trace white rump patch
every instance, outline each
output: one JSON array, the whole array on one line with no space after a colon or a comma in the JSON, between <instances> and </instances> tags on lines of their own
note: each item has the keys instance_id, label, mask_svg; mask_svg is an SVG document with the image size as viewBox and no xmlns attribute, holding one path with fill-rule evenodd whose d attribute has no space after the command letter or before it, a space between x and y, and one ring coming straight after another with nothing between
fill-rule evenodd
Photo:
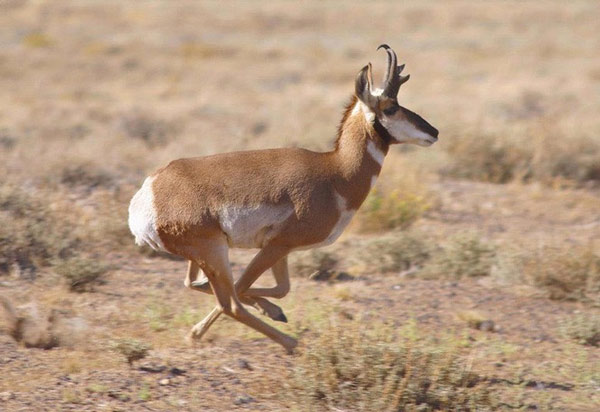
<instances>
[{"instance_id":1,"label":"white rump patch","mask_svg":"<svg viewBox=\"0 0 600 412\"><path fill-rule=\"evenodd\" d=\"M141 246L146 243L155 250L166 251L166 250L158 234L156 227L156 211L154 205L154 197L152 187L153 177L147 177L142 186L132 199L129 206L129 217L128 222L130 230L135 237L135 243Z\"/></svg>"},{"instance_id":2,"label":"white rump patch","mask_svg":"<svg viewBox=\"0 0 600 412\"><path fill-rule=\"evenodd\" d=\"M385 153L379 149L373 141L369 139L367 145L367 150L368 152L375 161L382 167L383 163L385 157Z\"/></svg>"},{"instance_id":3,"label":"white rump patch","mask_svg":"<svg viewBox=\"0 0 600 412\"><path fill-rule=\"evenodd\" d=\"M220 210L218 214L221 227L228 238L228 242L231 247L248 248L261 248L273 238L279 231L281 226L294 212L293 206L288 204L280 205L267 205L249 206L227 206Z\"/></svg>"}]
</instances>

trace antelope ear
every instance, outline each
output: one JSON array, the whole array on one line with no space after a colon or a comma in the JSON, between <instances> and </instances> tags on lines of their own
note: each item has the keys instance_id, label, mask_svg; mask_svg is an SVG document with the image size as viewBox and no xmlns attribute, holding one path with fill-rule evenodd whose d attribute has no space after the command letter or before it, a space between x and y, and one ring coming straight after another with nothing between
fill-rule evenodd
<instances>
[{"instance_id":1,"label":"antelope ear","mask_svg":"<svg viewBox=\"0 0 600 412\"><path fill-rule=\"evenodd\" d=\"M369 63L368 65L364 66L358 74L355 81L355 92L357 97L365 104L371 109L374 110L377 108L377 97L372 95L371 90L371 64Z\"/></svg>"}]
</instances>

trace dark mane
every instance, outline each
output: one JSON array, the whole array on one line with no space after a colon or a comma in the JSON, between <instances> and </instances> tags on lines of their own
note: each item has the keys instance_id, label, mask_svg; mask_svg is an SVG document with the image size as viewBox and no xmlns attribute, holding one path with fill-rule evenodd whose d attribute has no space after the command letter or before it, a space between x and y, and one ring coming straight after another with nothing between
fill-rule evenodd
<instances>
[{"instance_id":1,"label":"dark mane","mask_svg":"<svg viewBox=\"0 0 600 412\"><path fill-rule=\"evenodd\" d=\"M343 115L341 120L338 126L336 138L335 143L335 150L337 150L339 143L340 138L343 130L343 126L349 117L353 109L356 104L358 99L356 95L352 95L351 99L345 107Z\"/></svg>"}]
</instances>

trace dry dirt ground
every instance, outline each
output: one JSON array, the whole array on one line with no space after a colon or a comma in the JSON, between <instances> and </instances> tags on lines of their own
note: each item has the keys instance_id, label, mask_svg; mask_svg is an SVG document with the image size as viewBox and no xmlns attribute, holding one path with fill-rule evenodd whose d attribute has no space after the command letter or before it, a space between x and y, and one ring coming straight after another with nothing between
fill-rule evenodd
<instances>
[{"instance_id":1,"label":"dry dirt ground","mask_svg":"<svg viewBox=\"0 0 600 412\"><path fill-rule=\"evenodd\" d=\"M289 356L269 340L229 320L221 318L195 348L183 341L191 326L211 310L215 299L183 288L185 262L150 256L134 248L125 224L127 202L147 174L174 158L235 150L295 146L318 150L330 149L342 108L352 92L355 73L370 60L379 77L384 56L374 48L386 41L396 49L412 78L401 90L401 103L430 120L441 132L439 143L428 149L393 148L377 185L384 194L395 188L424 196L430 207L411 229L434 248L456 233L474 231L501 250L541 251L545 245L557 245L564 250L584 245L598 253L600 245L600 194L597 183L545 179L543 167L565 151L564 170L599 164L600 108L600 3L596 1L410 1L404 2L272 1L48 1L0 0L0 189L17 187L38 199L48 199L48 209L63 215L80 242L72 247L112 266L103 283L88 293L71 293L49 265L32 274L18 269L0 275L0 296L10 300L19 314L33 320L32 333L50 328L59 346L47 350L23 347L9 335L9 323L0 317L0 411L48 411L154 410L158 411L307 410L291 394L290 376L315 337L335 325L384 323L459 346L468 364L489 386L499 410L600 411L600 348L578 344L564 332L577 316L600 317L598 304L552 300L531 284L497 276L455 280L428 280L399 271L383 274L375 267L351 281L319 282L294 275L290 294L280 302L290 322L276 326L300 339L299 353ZM445 174L455 159L451 147L482 137L511 149L535 147L533 161L543 177L501 185L456 179ZM153 346L146 357L129 365L111 343L128 337ZM468 313L493 321L493 327L481 330L468 327ZM238 274L251 255L249 251L232 252L234 273ZM352 231L339 241L350 249L365 238ZM481 151L478 165L494 162L495 151ZM6 227L0 227L0 248L3 244Z\"/></svg>"},{"instance_id":2,"label":"dry dirt ground","mask_svg":"<svg viewBox=\"0 0 600 412\"><path fill-rule=\"evenodd\" d=\"M115 254L111 258L117 267L95 293L65 294L63 285L56 285L50 275L34 284L14 279L4 279L1 286L16 301L38 302L39 309L58 308L70 322L59 335L63 346L48 350L20 348L9 336L3 334L0 352L0 390L5 410L282 410L292 407L284 386L299 355L286 356L283 350L268 340L226 319L219 320L200 344L193 348L184 343L184 338L191 325L211 309L213 298L183 288L184 262ZM290 321L283 329L300 337L299 354L305 349L302 342L310 339L310 333L339 318L354 318L366 322L382 320L400 328L412 322L424 333L449 332L448 338L463 339L475 370L486 376L499 402L499 409L513 409L591 411L600 407L600 395L597 381L600 356L599 349L576 344L561 332L560 324L577 313L600 314L599 310L577 303L551 301L527 288L498 285L486 279L454 281L408 279L397 273L383 275L372 272L361 279L347 282L325 283L294 277L291 293L281 303ZM554 230L537 208L510 214L507 207L522 190L515 187L446 182L452 189L440 209L419 223L423 230L435 226L438 231L449 233L459 230L462 225L477 225L493 233L515 233L535 239L539 230ZM108 342L119 337L134 337L154 345L147 358L128 366L123 357L111 351ZM575 215L554 223L573 236L598 237L598 215L584 217ZM477 311L495 323L493 332L470 329L459 315L466 311ZM245 252L233 252L234 270L237 274L251 255ZM479 196L494 194L485 217L481 217ZM565 199L549 199L557 205Z\"/></svg>"}]
</instances>

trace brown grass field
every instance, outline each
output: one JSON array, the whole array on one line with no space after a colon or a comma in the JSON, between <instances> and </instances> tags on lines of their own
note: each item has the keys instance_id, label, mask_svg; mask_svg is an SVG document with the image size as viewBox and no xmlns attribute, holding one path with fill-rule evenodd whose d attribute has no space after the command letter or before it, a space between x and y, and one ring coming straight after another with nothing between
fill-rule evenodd
<instances>
[{"instance_id":1,"label":"brown grass field","mask_svg":"<svg viewBox=\"0 0 600 412\"><path fill-rule=\"evenodd\" d=\"M540 411L600 411L600 3L594 0L552 1L198 1L2 0L0 10L0 307L0 411L439 411L535 410ZM370 60L379 79L385 54L374 49L384 41L394 47L412 79L400 91L400 103L422 115L440 130L440 140L430 148L395 146L387 157L381 178L342 239L326 249L293 254L292 292L280 302L290 323L275 325L301 340L297 352L290 356L268 339L228 319L220 319L201 342L192 348L185 343L186 332L214 306L214 298L183 288L186 263L136 247L127 226L127 204L147 174L173 159L236 150L292 146L329 151L344 106L354 89L354 76ZM231 252L236 276L252 256L252 251Z\"/></svg>"}]
</instances>

